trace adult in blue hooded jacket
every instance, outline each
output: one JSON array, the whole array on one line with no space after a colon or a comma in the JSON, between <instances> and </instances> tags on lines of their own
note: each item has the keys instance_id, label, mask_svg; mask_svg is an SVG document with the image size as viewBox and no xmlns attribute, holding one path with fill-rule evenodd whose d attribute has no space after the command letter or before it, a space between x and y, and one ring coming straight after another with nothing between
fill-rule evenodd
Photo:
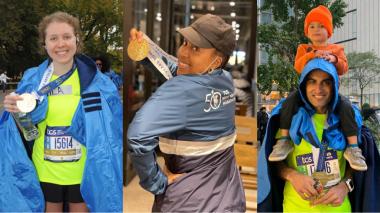
<instances>
[{"instance_id":1,"label":"adult in blue hooded jacket","mask_svg":"<svg viewBox=\"0 0 380 213\"><path fill-rule=\"evenodd\" d=\"M368 172L353 173L342 157L342 152L346 143L339 124L340 120L336 112L338 96L339 80L334 65L322 59L312 59L305 67L301 76L299 89L303 104L297 114L293 116L290 131L291 138L294 143L294 150L285 161L278 164L270 164L267 160L278 131L278 115L282 102L272 111L272 115L269 121L266 135L263 146L260 151L259 156L258 181L258 211L343 211L377 209L376 205L370 204L374 194L378 188L375 184L379 178L375 177L376 164L374 159L379 159L378 153L368 152L367 147L372 147L369 139L361 134L362 129L360 128L358 134L364 142L364 148L367 161L371 161ZM322 177L329 177L327 182L322 182L325 188L322 193L316 172L327 174ZM356 121L361 128L362 124L359 110L354 107ZM372 185L372 189L367 195L363 194L362 188L367 188L365 184ZM366 183L360 183L365 179ZM362 203L366 203L364 209ZM358 199L361 195L362 200Z\"/></svg>"},{"instance_id":2,"label":"adult in blue hooded jacket","mask_svg":"<svg viewBox=\"0 0 380 213\"><path fill-rule=\"evenodd\" d=\"M80 32L78 19L66 13L57 12L45 17L39 24L40 39L47 53L50 57L40 65L26 71L16 91L17 95L6 95L4 102L5 111L1 117L0 134L5 136L1 153L2 181L5 185L0 192L0 211L32 211L63 212L63 202L67 202L70 211L122 211L122 122L121 105L117 90L111 81L97 70L94 62L84 55L76 54L80 43ZM20 113L16 103L22 99L19 95L24 93L33 94L37 102L36 108L26 115L31 117L33 123L38 127L39 135L34 141L25 143L27 149L31 145L33 165L28 157L23 144L23 139L10 113Z\"/></svg>"}]
</instances>

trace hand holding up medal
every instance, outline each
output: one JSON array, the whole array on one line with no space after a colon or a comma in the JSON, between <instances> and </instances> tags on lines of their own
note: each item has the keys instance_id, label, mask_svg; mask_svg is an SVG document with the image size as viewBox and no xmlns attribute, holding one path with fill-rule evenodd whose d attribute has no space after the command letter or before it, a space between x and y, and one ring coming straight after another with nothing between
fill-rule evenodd
<instances>
[{"instance_id":1,"label":"hand holding up medal","mask_svg":"<svg viewBox=\"0 0 380 213\"><path fill-rule=\"evenodd\" d=\"M167 65L162 59L162 57L169 59L173 63L177 63L177 59L174 57L168 54L163 50L156 44L147 36L140 31L137 31L134 27L130 32L130 42L127 49L128 55L132 60L136 61L140 61L146 58L150 61L155 68L167 79L169 79L173 77L172 73L167 66Z\"/></svg>"},{"instance_id":2,"label":"hand holding up medal","mask_svg":"<svg viewBox=\"0 0 380 213\"><path fill-rule=\"evenodd\" d=\"M130 32L130 42L127 49L128 55L132 60L136 61L140 61L147 57L150 49L149 46L148 42L144 39L143 38L143 34L141 31L137 31L137 30L133 28Z\"/></svg>"},{"instance_id":3,"label":"hand holding up medal","mask_svg":"<svg viewBox=\"0 0 380 213\"><path fill-rule=\"evenodd\" d=\"M16 102L16 105L20 111L24 113L28 113L32 111L33 111L36 106L36 100L35 96L29 93L25 93L19 96L23 99Z\"/></svg>"},{"instance_id":4,"label":"hand holding up medal","mask_svg":"<svg viewBox=\"0 0 380 213\"><path fill-rule=\"evenodd\" d=\"M5 96L3 104L6 111L13 113L21 112L26 113L33 111L33 110L36 106L36 100L34 96L32 94L26 93L19 95L15 93L11 93L11 94Z\"/></svg>"}]
</instances>

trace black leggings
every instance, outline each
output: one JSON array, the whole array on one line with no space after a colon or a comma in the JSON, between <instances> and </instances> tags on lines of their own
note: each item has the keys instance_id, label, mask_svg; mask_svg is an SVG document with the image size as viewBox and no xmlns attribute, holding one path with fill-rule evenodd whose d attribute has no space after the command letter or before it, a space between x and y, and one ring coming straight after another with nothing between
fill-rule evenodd
<instances>
[{"instance_id":1,"label":"black leggings","mask_svg":"<svg viewBox=\"0 0 380 213\"><path fill-rule=\"evenodd\" d=\"M58 203L64 202L75 203L80 203L84 202L80 190L80 184L72 185L60 185L49 183L44 182L40 182L41 187L45 198L45 201L49 202Z\"/></svg>"}]
</instances>

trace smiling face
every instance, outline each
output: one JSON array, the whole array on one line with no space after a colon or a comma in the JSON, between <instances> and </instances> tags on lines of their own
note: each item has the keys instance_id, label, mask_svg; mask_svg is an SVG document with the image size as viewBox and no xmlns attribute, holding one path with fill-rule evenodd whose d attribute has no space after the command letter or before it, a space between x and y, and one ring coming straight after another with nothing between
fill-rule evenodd
<instances>
[{"instance_id":1,"label":"smiling face","mask_svg":"<svg viewBox=\"0 0 380 213\"><path fill-rule=\"evenodd\" d=\"M213 48L201 48L197 47L189 42L185 40L178 50L177 54L178 60L178 68L177 73L178 75L189 74L202 74L212 69L218 68L222 62L222 57L218 55L217 50Z\"/></svg>"},{"instance_id":2,"label":"smiling face","mask_svg":"<svg viewBox=\"0 0 380 213\"><path fill-rule=\"evenodd\" d=\"M48 54L52 60L55 65L63 65L72 64L74 56L77 50L77 39L75 35L73 26L69 25L68 23L62 22L52 22L46 27L45 34L45 47Z\"/></svg>"},{"instance_id":3,"label":"smiling face","mask_svg":"<svg viewBox=\"0 0 380 213\"><path fill-rule=\"evenodd\" d=\"M314 45L318 46L327 44L328 37L328 33L326 29L321 23L317 22L311 22L308 27L307 37L309 38L313 45Z\"/></svg>"},{"instance_id":4,"label":"smiling face","mask_svg":"<svg viewBox=\"0 0 380 213\"><path fill-rule=\"evenodd\" d=\"M328 106L332 98L333 94L333 81L331 76L325 72L319 70L315 70L310 73L307 77L306 84L306 95L308 100L318 113L323 114L327 112Z\"/></svg>"}]
</instances>

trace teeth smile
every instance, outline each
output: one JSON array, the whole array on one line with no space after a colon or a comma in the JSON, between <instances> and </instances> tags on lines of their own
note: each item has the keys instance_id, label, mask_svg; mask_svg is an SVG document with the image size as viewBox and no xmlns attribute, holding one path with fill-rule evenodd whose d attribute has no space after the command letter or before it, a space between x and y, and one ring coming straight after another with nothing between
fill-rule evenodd
<instances>
[{"instance_id":1,"label":"teeth smile","mask_svg":"<svg viewBox=\"0 0 380 213\"><path fill-rule=\"evenodd\" d=\"M61 55L65 54L69 51L64 50L66 51L57 51L56 54Z\"/></svg>"}]
</instances>

